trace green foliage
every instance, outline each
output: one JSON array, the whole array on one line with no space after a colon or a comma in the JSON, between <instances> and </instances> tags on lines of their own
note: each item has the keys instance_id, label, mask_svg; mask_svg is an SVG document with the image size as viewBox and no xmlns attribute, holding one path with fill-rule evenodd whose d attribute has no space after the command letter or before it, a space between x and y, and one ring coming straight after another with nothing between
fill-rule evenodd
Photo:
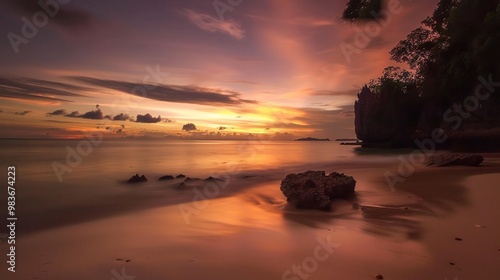
<instances>
[{"instance_id":1,"label":"green foliage","mask_svg":"<svg viewBox=\"0 0 500 280\"><path fill-rule=\"evenodd\" d=\"M499 0L485 0L481 1L473 0L441 0L432 16L427 18L422 22L422 26L414 30L391 51L391 58L398 62L405 62L415 71L424 92L422 94L425 98L437 101L446 107L470 94L474 87L478 76L499 73L498 68L499 58L498 50L500 34Z\"/></svg>"},{"instance_id":2,"label":"green foliage","mask_svg":"<svg viewBox=\"0 0 500 280\"><path fill-rule=\"evenodd\" d=\"M478 85L478 76L489 77L496 82L500 80L500 10L500 0L441 0L433 14L422 21L421 26L410 32L390 53L392 61L409 64L410 71L391 66L385 69L383 75L377 79L371 81L368 87L373 94L364 93L359 95L356 104L358 118L356 131L369 140L403 141L412 134L418 123L425 130L433 129L435 125L441 125L443 116L438 111L444 112L455 103L462 104L466 97L473 94ZM489 115L498 117L497 111L500 107L500 94L494 93L492 97L482 103L480 112L473 112L475 116L481 115L483 119L493 119ZM353 0L348 5L343 15L344 19L354 20L362 17L368 8L371 1ZM429 108L438 113L429 114ZM496 118L496 124L500 124L500 118ZM375 131L380 131L378 136Z\"/></svg>"},{"instance_id":3,"label":"green foliage","mask_svg":"<svg viewBox=\"0 0 500 280\"><path fill-rule=\"evenodd\" d=\"M345 9L342 14L341 19L347 21L354 22L358 20L372 20L378 18L378 13L379 15L382 5L381 0L349 0Z\"/></svg>"},{"instance_id":4,"label":"green foliage","mask_svg":"<svg viewBox=\"0 0 500 280\"><path fill-rule=\"evenodd\" d=\"M413 95L418 96L417 85L417 79L414 73L400 68L399 67L389 66L383 70L383 75L376 80L371 80L368 87L374 92L378 94L385 95L389 94L386 92L398 92L398 95ZM398 96L392 96L396 98Z\"/></svg>"}]
</instances>

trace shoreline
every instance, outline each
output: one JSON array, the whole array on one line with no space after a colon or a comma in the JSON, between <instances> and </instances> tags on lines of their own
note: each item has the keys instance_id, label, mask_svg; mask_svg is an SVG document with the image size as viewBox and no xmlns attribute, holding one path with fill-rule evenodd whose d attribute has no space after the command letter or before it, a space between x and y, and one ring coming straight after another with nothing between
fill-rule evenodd
<instances>
[{"instance_id":1,"label":"shoreline","mask_svg":"<svg viewBox=\"0 0 500 280\"><path fill-rule=\"evenodd\" d=\"M138 211L192 202L197 194L191 189L177 190L175 186L181 182L158 181L154 180L162 174L154 174L147 183L129 184L121 180L114 180L115 188L119 188L119 192L111 192L100 194L96 197L90 197L84 202L51 208L35 212L20 212L19 217L28 222L19 225L19 236L27 235L43 231L71 225L99 220L114 216L128 214ZM279 170L247 170L231 174L229 185L222 190L214 199L229 197L265 184L275 183L279 191L279 183L288 173L301 172L305 169L323 169L327 166L334 170L342 170L347 173L351 170L358 169L370 168L372 163L348 161L346 162L322 163L291 165ZM387 162L378 162L381 164L389 166ZM21 211L30 210L25 207ZM197 187L203 190L203 185ZM277 196L282 197L281 192ZM208 201L212 199L207 197Z\"/></svg>"},{"instance_id":2,"label":"shoreline","mask_svg":"<svg viewBox=\"0 0 500 280\"><path fill-rule=\"evenodd\" d=\"M142 184L129 184L117 181L117 187L121 189L120 193L109 194L97 197L89 204L72 205L61 209L54 209L43 212L32 213L27 217L28 223L19 226L20 236L46 230L105 218L159 207L192 202L196 194L191 189L181 190L174 189L177 183L153 181ZM386 169L379 172L379 178L372 181L378 185L385 186L390 190L383 175L385 171L397 172L396 159L389 159L385 162L372 163L364 161L358 162L354 161L287 166L284 170L276 170L269 173L260 173L264 170L256 170L242 171L232 175L230 184L219 193L214 199L232 196L261 185L274 183L279 191L279 183L287 174L302 172L306 170L320 170L327 169L327 173L334 171L349 174L355 177L363 176L362 171L358 176L356 170L367 170ZM462 180L469 176L492 173L496 172L490 165L496 166L495 158L500 165L500 154L487 154L482 166L474 168L468 167L450 167L440 168L417 166L415 174L409 177L409 181L398 185L395 189L406 190L406 184L418 184L419 180L426 180L426 176L432 176L433 171L442 171L442 176L446 176L446 180L452 180L456 186L460 179L454 178L460 175ZM432 200L431 193L427 195L421 194L426 199ZM27 213L22 213L21 218L27 215ZM454 172L458 170L466 172ZM279 192L278 197L283 196Z\"/></svg>"},{"instance_id":3,"label":"shoreline","mask_svg":"<svg viewBox=\"0 0 500 280\"><path fill-rule=\"evenodd\" d=\"M341 162L326 164L322 169L347 173L357 178L356 197L352 200L335 200L333 211L297 210L287 204L279 189L279 176L265 178L266 180L210 200L186 222L179 210L180 205L194 206L189 202L134 208L105 216L52 227L18 236L18 259L24 263L11 279L68 279L78 271L80 277L87 279L113 278L112 272L125 268L128 275L144 279L162 279L167 275L173 279L198 279L207 275L220 279L282 279L287 270L311 257L320 240L330 240L339 247L333 248L309 275L313 279L339 278L344 279L372 279L379 272L386 279L418 280L423 279L487 279L499 271L493 264L500 262L500 254L495 247L500 230L493 215L484 213L499 213L500 206L493 203L500 191L488 182L500 180L500 156L486 157L482 167L455 167L437 168L421 167L392 193L383 176L384 172L397 167L392 161L379 165L367 162L346 164ZM285 171L299 172L302 167L296 166ZM486 226L479 229L476 224Z\"/></svg>"}]
</instances>

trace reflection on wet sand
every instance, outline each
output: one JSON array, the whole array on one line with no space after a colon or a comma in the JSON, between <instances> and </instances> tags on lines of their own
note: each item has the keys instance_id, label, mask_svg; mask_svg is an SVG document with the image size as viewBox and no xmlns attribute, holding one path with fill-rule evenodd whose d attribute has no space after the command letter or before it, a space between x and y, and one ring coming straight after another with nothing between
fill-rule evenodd
<instances>
[{"instance_id":1,"label":"reflection on wet sand","mask_svg":"<svg viewBox=\"0 0 500 280\"><path fill-rule=\"evenodd\" d=\"M405 236L409 239L413 240L417 240L421 238L423 229L422 228L415 216L420 215L426 215L425 209L416 210L422 205L416 204L407 204L405 205L397 205L365 206L361 206L361 210L363 215L363 221L368 224L363 229L369 233L388 237L399 236Z\"/></svg>"},{"instance_id":2,"label":"reflection on wet sand","mask_svg":"<svg viewBox=\"0 0 500 280\"><path fill-rule=\"evenodd\" d=\"M383 175L388 166L372 168L360 164L358 168L335 166L326 167L353 175L357 179L356 196L351 199L335 201L331 212L298 210L290 206L281 193L276 175L266 177L267 182L256 177L232 180L235 187L212 199L201 201L205 206L192 214L188 225L179 210L182 205L192 206L190 190L179 191L158 183L139 190L126 189L132 193L146 193L145 197L168 194L182 197L163 206L138 208L134 211L123 211L96 219L85 220L33 232L19 239L23 245L20 250L25 262L36 269L16 275L17 279L69 279L74 273L75 260L88 271L79 276L88 279L110 279L110 268L119 269L126 264L127 271L139 279L200 279L208 276L212 279L282 279L285 272L296 266L303 266L305 260L315 259L318 266L306 274L312 279L372 279L373 275L380 273L387 279L443 279L452 277L449 262L455 262L468 270L460 273L491 275L491 271L480 274L485 265L475 262L467 265L464 260L467 252L486 263L497 259L488 250L498 231L490 221L475 221L462 212L476 206L477 200L470 192L470 186L465 184L464 178L469 175L498 173L498 163L492 163L480 168L420 169L394 192L387 186ZM335 247L324 261L319 261L313 257L319 241L329 239L340 246ZM470 224L470 229L462 231L463 242L458 243L454 238L461 226L458 222L447 223L457 213ZM132 260L115 268L117 258ZM58 268L44 268L45 263L56 263ZM475 223L487 224L486 228L474 228ZM446 223L449 229L438 227L441 223ZM499 192L492 188L490 197ZM481 258L481 254L486 254L488 259Z\"/></svg>"}]
</instances>

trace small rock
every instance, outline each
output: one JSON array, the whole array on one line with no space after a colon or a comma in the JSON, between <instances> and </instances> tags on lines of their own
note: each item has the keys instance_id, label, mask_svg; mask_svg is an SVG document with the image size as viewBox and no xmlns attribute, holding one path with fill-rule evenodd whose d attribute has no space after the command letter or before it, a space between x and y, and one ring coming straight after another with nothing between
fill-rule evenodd
<instances>
[{"instance_id":1,"label":"small rock","mask_svg":"<svg viewBox=\"0 0 500 280\"><path fill-rule=\"evenodd\" d=\"M456 264L453 262L448 263L453 266Z\"/></svg>"},{"instance_id":2,"label":"small rock","mask_svg":"<svg viewBox=\"0 0 500 280\"><path fill-rule=\"evenodd\" d=\"M458 237L456 237L455 240L458 241L463 241L463 239Z\"/></svg>"},{"instance_id":3,"label":"small rock","mask_svg":"<svg viewBox=\"0 0 500 280\"><path fill-rule=\"evenodd\" d=\"M203 181L205 185L205 188L209 187L224 188L225 186L225 180L223 179L211 177L209 177L203 180Z\"/></svg>"},{"instance_id":4,"label":"small rock","mask_svg":"<svg viewBox=\"0 0 500 280\"><path fill-rule=\"evenodd\" d=\"M383 275L379 274L378 274L374 277L377 279L384 279Z\"/></svg>"},{"instance_id":5,"label":"small rock","mask_svg":"<svg viewBox=\"0 0 500 280\"><path fill-rule=\"evenodd\" d=\"M480 228L484 228L487 226L481 225L475 225L475 227Z\"/></svg>"},{"instance_id":6,"label":"small rock","mask_svg":"<svg viewBox=\"0 0 500 280\"><path fill-rule=\"evenodd\" d=\"M187 177L184 181L184 183L198 182L202 180L199 178L193 178Z\"/></svg>"},{"instance_id":7,"label":"small rock","mask_svg":"<svg viewBox=\"0 0 500 280\"><path fill-rule=\"evenodd\" d=\"M407 207L403 207L404 210L409 210L409 208Z\"/></svg>"},{"instance_id":8,"label":"small rock","mask_svg":"<svg viewBox=\"0 0 500 280\"><path fill-rule=\"evenodd\" d=\"M128 259L124 262L130 262L132 260Z\"/></svg>"},{"instance_id":9,"label":"small rock","mask_svg":"<svg viewBox=\"0 0 500 280\"><path fill-rule=\"evenodd\" d=\"M205 179L204 180L204 181L209 182L219 183L223 183L224 181L224 180L219 178L215 178L210 176L211 177L209 177Z\"/></svg>"},{"instance_id":10,"label":"small rock","mask_svg":"<svg viewBox=\"0 0 500 280\"><path fill-rule=\"evenodd\" d=\"M181 178L185 178L186 176L182 174L180 174L175 177L176 179Z\"/></svg>"},{"instance_id":11,"label":"small rock","mask_svg":"<svg viewBox=\"0 0 500 280\"><path fill-rule=\"evenodd\" d=\"M143 175L139 176L140 175L136 174L135 175L131 177L128 181L128 183L132 183L147 182L147 178Z\"/></svg>"},{"instance_id":12,"label":"small rock","mask_svg":"<svg viewBox=\"0 0 500 280\"><path fill-rule=\"evenodd\" d=\"M116 261L122 261L124 259L118 258L116 258Z\"/></svg>"},{"instance_id":13,"label":"small rock","mask_svg":"<svg viewBox=\"0 0 500 280\"><path fill-rule=\"evenodd\" d=\"M170 180L174 179L175 178L171 175L167 175L163 176L158 179L159 181Z\"/></svg>"}]
</instances>

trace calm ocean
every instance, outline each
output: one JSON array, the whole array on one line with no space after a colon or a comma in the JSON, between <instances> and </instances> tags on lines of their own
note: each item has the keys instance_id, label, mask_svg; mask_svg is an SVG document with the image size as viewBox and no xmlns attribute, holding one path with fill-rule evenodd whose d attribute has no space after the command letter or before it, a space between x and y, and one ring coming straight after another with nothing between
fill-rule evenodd
<instances>
[{"instance_id":1,"label":"calm ocean","mask_svg":"<svg viewBox=\"0 0 500 280\"><path fill-rule=\"evenodd\" d=\"M0 140L0 155L3 171L0 178L6 181L7 167L13 165L16 169L16 199L23 231L38 230L41 224L48 228L70 222L76 217L85 216L90 208L93 214L87 219L96 219L95 215L110 215L125 208L131 211L140 208L179 203L192 200L192 192L178 192L168 183L156 181L160 176L169 174L174 176L181 173L191 177L205 178L209 176L217 177L222 176L231 180L231 184L224 195L231 195L245 187L249 187L263 182L278 181L288 173L316 169L334 171L336 166L391 160L392 156L372 155L359 155L353 146L342 146L337 142L316 142L203 141L179 141L139 140L103 141L96 145L80 140ZM144 174L149 180L146 184L131 185L124 182L135 173ZM6 197L2 194L1 203L6 202Z\"/></svg>"}]
</instances>

